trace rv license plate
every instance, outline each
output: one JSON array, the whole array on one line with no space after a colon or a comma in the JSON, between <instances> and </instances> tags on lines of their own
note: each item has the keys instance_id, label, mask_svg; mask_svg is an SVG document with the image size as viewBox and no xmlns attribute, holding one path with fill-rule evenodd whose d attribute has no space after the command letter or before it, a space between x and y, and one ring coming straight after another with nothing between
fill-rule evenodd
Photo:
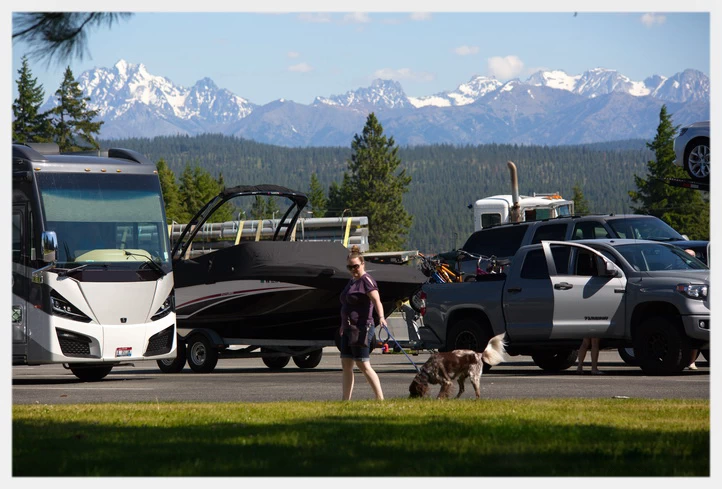
<instances>
[{"instance_id":1,"label":"rv license plate","mask_svg":"<svg viewBox=\"0 0 722 489\"><path fill-rule=\"evenodd\" d=\"M116 349L115 357L126 357L132 356L132 348L130 347L122 347Z\"/></svg>"}]
</instances>

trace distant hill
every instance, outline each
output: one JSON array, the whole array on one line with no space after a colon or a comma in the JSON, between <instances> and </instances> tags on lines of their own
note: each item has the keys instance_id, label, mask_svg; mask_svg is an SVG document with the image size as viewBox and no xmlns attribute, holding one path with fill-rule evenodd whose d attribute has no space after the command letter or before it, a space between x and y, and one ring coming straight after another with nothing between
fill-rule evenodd
<instances>
[{"instance_id":1,"label":"distant hill","mask_svg":"<svg viewBox=\"0 0 722 489\"><path fill-rule=\"evenodd\" d=\"M404 200L406 209L415 217L406 247L428 253L446 251L461 246L473 230L472 213L466 206L477 199L492 195L510 193L510 177L506 163L509 159L517 165L520 193L527 195L537 192L559 192L566 198L571 198L573 185L579 184L593 212L631 212L628 190L635 190L634 175L646 176L646 163L654 156L645 146L645 140L621 140L616 142L561 146L502 145L496 144L458 146L443 144L399 148L402 164L412 178L410 189ZM216 177L222 173L227 186L272 183L307 192L310 184L311 174L315 173L326 190L332 181L340 183L351 154L350 147L324 147L292 148L270 145L223 135L203 135L127 139L101 141L102 147L123 147L141 152L155 162L164 159L179 178L186 165L200 165Z\"/></svg>"}]
</instances>

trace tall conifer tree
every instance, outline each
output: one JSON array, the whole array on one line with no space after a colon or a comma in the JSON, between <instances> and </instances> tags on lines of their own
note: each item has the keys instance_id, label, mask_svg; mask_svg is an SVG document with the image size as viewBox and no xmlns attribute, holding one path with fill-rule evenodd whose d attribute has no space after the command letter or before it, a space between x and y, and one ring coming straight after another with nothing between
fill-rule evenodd
<instances>
[{"instance_id":1,"label":"tall conifer tree","mask_svg":"<svg viewBox=\"0 0 722 489\"><path fill-rule=\"evenodd\" d=\"M314 217L325 217L328 203L328 199L326 197L323 189L317 177L316 173L313 173L311 177L310 186L308 194L309 202Z\"/></svg>"},{"instance_id":2,"label":"tall conifer tree","mask_svg":"<svg viewBox=\"0 0 722 489\"><path fill-rule=\"evenodd\" d=\"M354 215L366 215L369 220L369 246L374 251L394 251L403 249L413 218L405 209L402 202L403 195L408 191L411 177L406 175L405 169L399 170L401 162L393 137L387 138L383 133L383 128L373 112L368 117L361 135L356 134L351 145L353 153L348 163L350 185L348 189L351 198L348 204Z\"/></svg>"},{"instance_id":3,"label":"tall conifer tree","mask_svg":"<svg viewBox=\"0 0 722 489\"><path fill-rule=\"evenodd\" d=\"M92 110L87 107L90 97L83 97L82 91L79 87L79 83L75 81L71 69L67 67L60 87L55 93L59 104L49 112L53 115L55 129L54 138L62 151L73 151L89 149L99 149L99 145L94 136L98 134L103 121L93 122L94 118L98 116L98 111Z\"/></svg>"},{"instance_id":4,"label":"tall conifer tree","mask_svg":"<svg viewBox=\"0 0 722 489\"><path fill-rule=\"evenodd\" d=\"M22 57L22 67L18 71L19 77L17 81L18 96L13 103L12 141L25 143L36 142L52 142L52 126L47 114L39 111L44 99L44 89L32 75L26 55Z\"/></svg>"},{"instance_id":5,"label":"tall conifer tree","mask_svg":"<svg viewBox=\"0 0 722 489\"><path fill-rule=\"evenodd\" d=\"M585 197L580 186L577 182L573 187L573 195L571 200L575 201L574 202L574 210L575 214L581 216L590 214L589 203Z\"/></svg>"},{"instance_id":6,"label":"tall conifer tree","mask_svg":"<svg viewBox=\"0 0 722 489\"><path fill-rule=\"evenodd\" d=\"M702 192L690 189L670 186L663 180L669 178L686 178L684 171L673 163L675 159L673 144L678 127L672 125L671 116L667 113L667 109L664 104L660 111L660 120L655 138L647 147L655 153L655 159L647 162L648 174L646 179L635 174L634 178L638 191L629 191L629 196L637 206L633 208L635 213L653 215L663 220L679 232L686 235L691 239L709 239L710 219L710 208L708 198L703 197Z\"/></svg>"}]
</instances>

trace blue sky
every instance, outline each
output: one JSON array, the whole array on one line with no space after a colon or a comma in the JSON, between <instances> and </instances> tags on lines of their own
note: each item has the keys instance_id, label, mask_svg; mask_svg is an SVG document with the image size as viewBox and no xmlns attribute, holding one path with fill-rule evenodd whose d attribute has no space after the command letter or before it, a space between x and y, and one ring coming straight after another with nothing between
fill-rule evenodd
<instances>
[{"instance_id":1,"label":"blue sky","mask_svg":"<svg viewBox=\"0 0 722 489\"><path fill-rule=\"evenodd\" d=\"M331 96L368 86L375 77L398 80L408 96L423 96L454 89L475 75L492 75L503 81L513 78L524 79L539 69L560 69L572 75L597 67L614 69L638 82L653 74L669 77L690 67L710 75L710 14L712 2L693 2L697 12L672 12L674 2L606 2L602 13L598 4L595 12L575 11L580 2L556 2L544 6L558 11L534 12L520 3L505 4L505 12L471 11L472 7L455 6L459 12L438 12L440 2L365 2L361 11L359 2L349 2L343 12L331 12L338 2L303 2L304 12L283 13L299 7L273 1L264 3L264 9L275 12L172 12L170 8L199 10L198 3L128 2L122 6L135 14L110 28L89 30L89 50L84 59L50 65L30 58L30 68L49 97L58 87L68 63L76 77L92 67L112 67L120 58L132 63L143 63L151 74L165 76L178 85L189 87L201 78L210 77L217 85L260 105L281 98L308 104L317 96ZM22 55L31 51L29 46L17 43L12 46L12 69L13 91ZM40 9L46 2L31 1L16 6L14 10ZM234 9L219 2L208 2L207 10ZM664 11L646 10L653 7L668 9ZM75 2L82 11L83 2Z\"/></svg>"}]
</instances>

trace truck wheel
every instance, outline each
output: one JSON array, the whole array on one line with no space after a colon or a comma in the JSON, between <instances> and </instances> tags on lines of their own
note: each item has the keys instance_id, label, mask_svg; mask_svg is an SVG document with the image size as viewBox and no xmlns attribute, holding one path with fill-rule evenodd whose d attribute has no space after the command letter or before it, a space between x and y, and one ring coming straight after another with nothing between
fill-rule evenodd
<instances>
[{"instance_id":1,"label":"truck wheel","mask_svg":"<svg viewBox=\"0 0 722 489\"><path fill-rule=\"evenodd\" d=\"M99 381L106 377L110 372L114 366L83 367L70 365L69 368L74 375L80 380L84 382L92 382Z\"/></svg>"},{"instance_id":2,"label":"truck wheel","mask_svg":"<svg viewBox=\"0 0 722 489\"><path fill-rule=\"evenodd\" d=\"M213 371L218 361L218 351L213 346L208 338L202 334L194 334L187 342L187 350L186 352L188 365L195 373L209 373Z\"/></svg>"},{"instance_id":3,"label":"truck wheel","mask_svg":"<svg viewBox=\"0 0 722 489\"><path fill-rule=\"evenodd\" d=\"M187 358L185 341L178 335L177 338L177 344L176 357L159 360L157 360L157 364L160 370L164 373L177 373L181 372L186 363Z\"/></svg>"},{"instance_id":4,"label":"truck wheel","mask_svg":"<svg viewBox=\"0 0 722 489\"><path fill-rule=\"evenodd\" d=\"M269 368L273 370L279 370L284 368L288 364L290 360L290 356L281 356L277 357L262 357L263 363ZM276 351L261 347L261 353L268 353Z\"/></svg>"},{"instance_id":5,"label":"truck wheel","mask_svg":"<svg viewBox=\"0 0 722 489\"><path fill-rule=\"evenodd\" d=\"M680 332L675 323L665 317L655 317L644 320L639 326L634 345L634 350L641 368L646 375L668 375L680 373L687 365L687 361L691 356L691 350L688 339Z\"/></svg>"},{"instance_id":6,"label":"truck wheel","mask_svg":"<svg viewBox=\"0 0 722 489\"><path fill-rule=\"evenodd\" d=\"M323 349L318 349L303 355L297 355L292 357L293 361L299 368L306 369L314 368L319 365L323 355Z\"/></svg>"},{"instance_id":7,"label":"truck wheel","mask_svg":"<svg viewBox=\"0 0 722 489\"><path fill-rule=\"evenodd\" d=\"M628 365L633 366L638 366L638 362L635 356L633 347L619 347L618 350L619 355L624 362Z\"/></svg>"},{"instance_id":8,"label":"truck wheel","mask_svg":"<svg viewBox=\"0 0 722 489\"><path fill-rule=\"evenodd\" d=\"M533 361L537 366L546 371L557 372L567 369L575 364L577 359L578 350L572 349L563 349L559 350L544 351L531 355Z\"/></svg>"},{"instance_id":9,"label":"truck wheel","mask_svg":"<svg viewBox=\"0 0 722 489\"><path fill-rule=\"evenodd\" d=\"M447 347L444 351L449 351L459 349L467 349L481 352L486 348L491 336L485 333L483 328L477 321L466 319L456 322L451 328L448 336ZM489 372L493 366L483 363L483 373Z\"/></svg>"}]
</instances>

